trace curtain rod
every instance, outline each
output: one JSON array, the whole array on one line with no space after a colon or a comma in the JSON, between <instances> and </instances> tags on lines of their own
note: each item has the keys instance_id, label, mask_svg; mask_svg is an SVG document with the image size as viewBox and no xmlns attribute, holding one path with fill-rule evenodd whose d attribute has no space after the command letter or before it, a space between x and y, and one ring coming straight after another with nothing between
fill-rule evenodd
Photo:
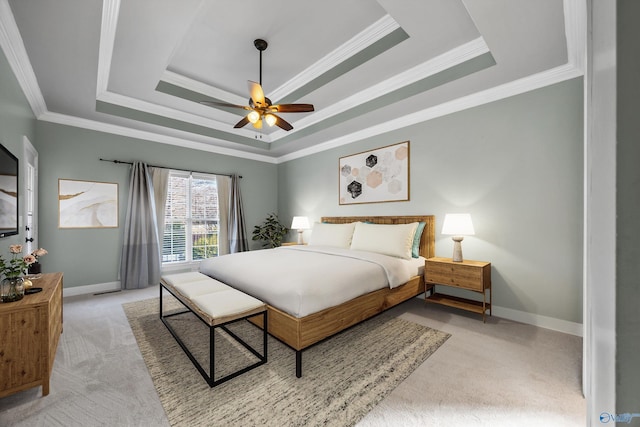
<instances>
[{"instance_id":1,"label":"curtain rod","mask_svg":"<svg viewBox=\"0 0 640 427\"><path fill-rule=\"evenodd\" d=\"M208 172L196 171L176 168L172 168L163 166L151 165L146 166L150 167L175 170L180 171L193 173L208 174L225 176L229 177L233 176L231 174L227 174ZM133 165L133 162L124 161L116 160L112 160L100 158L99 160L102 161L111 162L117 164L126 164ZM243 178L240 174L237 178Z\"/></svg>"}]
</instances>

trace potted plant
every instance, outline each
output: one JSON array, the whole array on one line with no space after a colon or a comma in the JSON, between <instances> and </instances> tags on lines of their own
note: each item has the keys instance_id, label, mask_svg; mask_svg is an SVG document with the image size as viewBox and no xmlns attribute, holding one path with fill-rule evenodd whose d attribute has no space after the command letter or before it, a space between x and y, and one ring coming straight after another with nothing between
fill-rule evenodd
<instances>
[{"instance_id":1,"label":"potted plant","mask_svg":"<svg viewBox=\"0 0 640 427\"><path fill-rule=\"evenodd\" d=\"M254 228L252 240L256 241L259 240L263 241L263 247L268 248L273 248L281 246L282 240L289 230L281 223L275 213L271 213L261 225L256 225Z\"/></svg>"},{"instance_id":2,"label":"potted plant","mask_svg":"<svg viewBox=\"0 0 640 427\"><path fill-rule=\"evenodd\" d=\"M0 272L4 277L0 285L0 302L14 302L22 299L24 295L24 280L22 276L31 264L35 262L37 258L30 254L23 257L18 255L22 253L22 245L10 245L10 251L12 258L7 261L0 254Z\"/></svg>"},{"instance_id":3,"label":"potted plant","mask_svg":"<svg viewBox=\"0 0 640 427\"><path fill-rule=\"evenodd\" d=\"M28 274L32 275L36 275L41 274L42 270L41 267L42 267L40 263L39 262L39 258L44 255L48 254L48 251L43 248L38 248L31 253L35 259L35 263L34 261L28 268Z\"/></svg>"}]
</instances>

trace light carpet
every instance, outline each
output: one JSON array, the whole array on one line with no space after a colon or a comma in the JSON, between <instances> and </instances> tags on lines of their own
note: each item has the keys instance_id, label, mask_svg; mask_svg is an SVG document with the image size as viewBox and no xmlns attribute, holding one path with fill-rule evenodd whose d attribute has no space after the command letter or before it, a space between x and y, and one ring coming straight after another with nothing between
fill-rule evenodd
<instances>
[{"instance_id":1,"label":"light carpet","mask_svg":"<svg viewBox=\"0 0 640 427\"><path fill-rule=\"evenodd\" d=\"M383 313L312 347L303 352L303 378L295 378L295 352L270 336L268 343L268 363L211 389L159 319L159 300L154 299L122 304L170 423L174 426L311 426L315 425L336 426L351 426L363 417L449 338L449 334ZM190 313L171 318L172 325L203 365L208 367L208 329ZM216 333L216 350L216 378L235 363L248 363L248 352L227 338L225 333ZM244 321L232 325L235 332L260 351L261 330Z\"/></svg>"}]
</instances>

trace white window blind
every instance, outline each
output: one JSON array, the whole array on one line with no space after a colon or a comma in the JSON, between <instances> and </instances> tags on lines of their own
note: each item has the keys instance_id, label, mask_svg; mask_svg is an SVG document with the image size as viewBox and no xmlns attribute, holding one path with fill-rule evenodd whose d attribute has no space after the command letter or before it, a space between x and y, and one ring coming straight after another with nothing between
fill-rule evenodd
<instances>
[{"instance_id":1,"label":"white window blind","mask_svg":"<svg viewBox=\"0 0 640 427\"><path fill-rule=\"evenodd\" d=\"M163 263L190 262L200 260L218 255L218 226L219 222L217 189L215 177L210 175L171 171L169 179L165 215L165 230L163 238L162 257Z\"/></svg>"}]
</instances>

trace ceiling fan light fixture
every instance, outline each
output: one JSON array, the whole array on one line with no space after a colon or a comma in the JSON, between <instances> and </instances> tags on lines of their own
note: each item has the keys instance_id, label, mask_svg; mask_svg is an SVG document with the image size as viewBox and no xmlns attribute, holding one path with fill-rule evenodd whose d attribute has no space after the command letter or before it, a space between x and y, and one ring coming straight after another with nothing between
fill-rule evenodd
<instances>
[{"instance_id":1,"label":"ceiling fan light fixture","mask_svg":"<svg viewBox=\"0 0 640 427\"><path fill-rule=\"evenodd\" d=\"M260 62L259 69L260 79L259 83L250 80L247 82L250 95L248 106L230 104L225 102L209 101L200 101L200 103L213 107L226 107L242 109L250 112L234 125L234 129L239 129L250 123L257 129L261 129L264 121L271 127L275 125L287 132L294 128L288 121L273 113L300 113L313 112L315 107L311 104L285 104L273 105L270 99L265 97L262 85L262 54L269 44L264 40L260 39L256 39L253 44L259 52L260 58Z\"/></svg>"},{"instance_id":2,"label":"ceiling fan light fixture","mask_svg":"<svg viewBox=\"0 0 640 427\"><path fill-rule=\"evenodd\" d=\"M248 118L249 122L255 125L260 119L260 113L255 110L252 110L247 116L247 120Z\"/></svg>"},{"instance_id":3,"label":"ceiling fan light fixture","mask_svg":"<svg viewBox=\"0 0 640 427\"><path fill-rule=\"evenodd\" d=\"M276 116L275 116L271 114L266 114L264 117L264 118L266 122L270 127L274 126L277 120Z\"/></svg>"}]
</instances>

